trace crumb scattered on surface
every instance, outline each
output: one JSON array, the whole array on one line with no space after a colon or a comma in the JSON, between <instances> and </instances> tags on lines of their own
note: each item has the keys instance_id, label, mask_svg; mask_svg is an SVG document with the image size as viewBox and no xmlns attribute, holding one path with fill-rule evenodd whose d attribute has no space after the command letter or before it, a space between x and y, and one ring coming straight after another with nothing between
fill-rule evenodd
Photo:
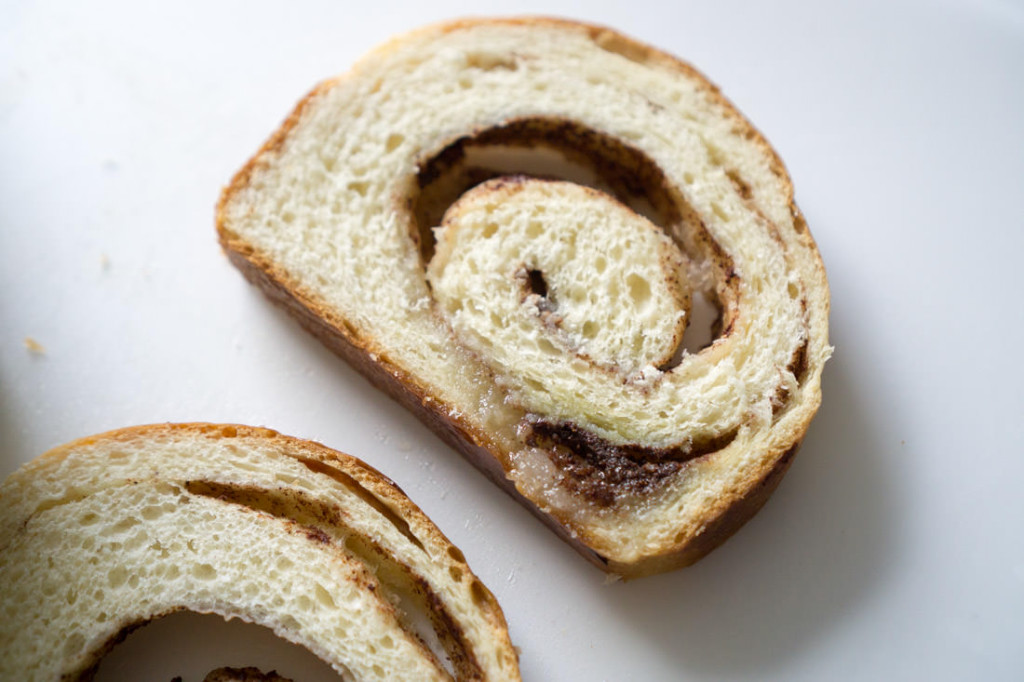
<instances>
[{"instance_id":1,"label":"crumb scattered on surface","mask_svg":"<svg viewBox=\"0 0 1024 682\"><path fill-rule=\"evenodd\" d=\"M111 266L111 262L107 254L104 253L100 255L99 261L101 269L104 271L109 271Z\"/></svg>"},{"instance_id":2,"label":"crumb scattered on surface","mask_svg":"<svg viewBox=\"0 0 1024 682\"><path fill-rule=\"evenodd\" d=\"M26 349L31 353L39 355L44 355L46 352L45 347L32 337L26 336L23 342Z\"/></svg>"}]
</instances>

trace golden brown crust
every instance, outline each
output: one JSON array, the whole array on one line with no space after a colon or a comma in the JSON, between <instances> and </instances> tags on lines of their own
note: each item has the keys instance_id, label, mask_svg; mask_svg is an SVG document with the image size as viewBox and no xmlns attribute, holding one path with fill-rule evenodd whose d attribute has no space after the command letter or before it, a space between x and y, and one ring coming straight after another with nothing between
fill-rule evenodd
<instances>
[{"instance_id":1,"label":"golden brown crust","mask_svg":"<svg viewBox=\"0 0 1024 682\"><path fill-rule=\"evenodd\" d=\"M630 563L610 561L590 548L587 530L557 510L544 511L517 490L503 466L504 457L489 435L461 418L450 416L454 411L372 345L372 340L360 338L358 331L322 304L316 295L303 289L269 258L230 232L224 210L235 194L246 186L253 169L278 151L311 99L337 81L326 81L311 92L225 189L218 204L217 225L220 241L230 260L274 301L285 308L306 329L375 385L416 415L423 422L596 566L630 579L691 564L722 543L761 508L784 475L820 403L820 390L806 396L802 409L804 418L775 440L780 443L739 485L708 508L696 533L679 537L655 555ZM813 294L822 307L827 325L829 294L821 256L794 200L793 184L780 157L765 138L703 74L679 58L601 26L551 17L514 17L510 18L458 20L422 28L396 38L376 49L373 54L384 54L398 48L412 35L453 32L486 24L503 24L523 26L553 26L587 33L597 45L631 60L674 70L697 82L706 97L717 104L732 124L735 133L754 143L769 160L769 167L780 182L794 222L793 236L803 247L813 273L822 286ZM713 241L705 246L719 255L725 268L728 258ZM738 194L749 200L750 188L737 187ZM726 318L731 327L732 311L726 310Z\"/></svg>"}]
</instances>

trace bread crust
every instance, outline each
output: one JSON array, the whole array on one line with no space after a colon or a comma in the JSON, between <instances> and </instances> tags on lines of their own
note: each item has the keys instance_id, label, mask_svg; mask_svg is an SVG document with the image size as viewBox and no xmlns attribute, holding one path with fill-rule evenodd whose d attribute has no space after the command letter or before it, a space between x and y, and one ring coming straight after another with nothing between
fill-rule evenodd
<instances>
[{"instance_id":1,"label":"bread crust","mask_svg":"<svg viewBox=\"0 0 1024 682\"><path fill-rule=\"evenodd\" d=\"M604 557L589 546L587 530L556 510L544 510L518 490L508 475L498 448L491 436L460 417L423 384L390 360L384 351L333 312L313 291L307 291L267 256L231 231L225 208L248 183L252 172L259 164L270 163L312 100L347 76L318 84L300 103L284 123L236 175L220 196L216 222L220 244L234 265L305 328L373 384L401 404L487 476L556 532L561 538L597 567L629 580L692 564L725 541L763 506L788 469L820 403L820 387L808 392L800 408L801 418L791 423L787 433L778 434L768 452L740 484L715 501L696 522L699 531L683 540L666 543L636 561L622 562ZM714 99L728 117L736 133L753 142L769 160L771 171L781 182L797 236L808 257L803 266L820 285L810 292L823 314L809 323L826 339L830 296L823 262L794 198L793 184L779 155L765 138L705 76L689 64L672 55L601 26L551 17L517 17L453 21L418 29L382 45L371 54L385 54L401 48L405 41L418 34L448 33L487 24L532 27L556 27L585 31L592 39L634 61L654 63L675 70L698 83L706 95Z\"/></svg>"}]
</instances>

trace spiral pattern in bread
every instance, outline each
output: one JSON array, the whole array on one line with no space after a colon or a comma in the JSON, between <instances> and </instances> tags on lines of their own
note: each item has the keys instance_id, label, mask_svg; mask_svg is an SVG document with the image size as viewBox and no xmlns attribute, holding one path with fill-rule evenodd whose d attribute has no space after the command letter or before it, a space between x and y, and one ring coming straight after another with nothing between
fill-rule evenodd
<instances>
[{"instance_id":1,"label":"spiral pattern in bread","mask_svg":"<svg viewBox=\"0 0 1024 682\"><path fill-rule=\"evenodd\" d=\"M674 58L606 29L553 19L465 21L428 28L399 38L366 56L350 73L316 88L224 193L217 217L221 241L232 260L324 341L414 411L546 519L584 554L611 572L634 577L692 562L718 544L759 508L781 477L820 402L820 373L828 354L828 288L820 256L793 199L792 185L777 155L755 129L695 70ZM712 343L687 343L699 301L718 310Z\"/></svg>"},{"instance_id":2,"label":"spiral pattern in bread","mask_svg":"<svg viewBox=\"0 0 1024 682\"><path fill-rule=\"evenodd\" d=\"M187 424L130 428L76 441L45 454L16 471L0 487L0 680L91 679L102 655L129 630L179 609L235 617L271 628L277 635L306 647L349 680L518 680L518 665L501 610L491 594L470 571L462 555L392 482L360 461L311 442L285 437L268 430L234 425Z\"/></svg>"}]
</instances>

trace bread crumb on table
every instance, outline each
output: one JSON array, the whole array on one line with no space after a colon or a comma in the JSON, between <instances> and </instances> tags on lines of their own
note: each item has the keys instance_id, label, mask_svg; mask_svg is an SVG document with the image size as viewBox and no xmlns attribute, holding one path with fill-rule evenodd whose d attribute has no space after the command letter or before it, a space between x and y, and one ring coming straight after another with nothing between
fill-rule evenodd
<instances>
[{"instance_id":1,"label":"bread crumb on table","mask_svg":"<svg viewBox=\"0 0 1024 682\"><path fill-rule=\"evenodd\" d=\"M38 355L44 355L46 352L45 347L37 341L31 337L26 336L23 342L25 347L30 353Z\"/></svg>"}]
</instances>

